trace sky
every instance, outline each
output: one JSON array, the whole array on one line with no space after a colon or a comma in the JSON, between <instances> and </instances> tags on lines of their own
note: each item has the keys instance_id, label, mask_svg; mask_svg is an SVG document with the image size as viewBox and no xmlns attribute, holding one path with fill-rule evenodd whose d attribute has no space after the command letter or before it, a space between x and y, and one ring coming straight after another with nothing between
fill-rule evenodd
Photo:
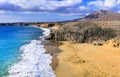
<instances>
[{"instance_id":1,"label":"sky","mask_svg":"<svg viewBox=\"0 0 120 77\"><path fill-rule=\"evenodd\" d=\"M0 23L5 22L48 22L63 21L76 19L81 18L95 11L100 10L106 10L120 13L120 0L0 0Z\"/></svg>"}]
</instances>

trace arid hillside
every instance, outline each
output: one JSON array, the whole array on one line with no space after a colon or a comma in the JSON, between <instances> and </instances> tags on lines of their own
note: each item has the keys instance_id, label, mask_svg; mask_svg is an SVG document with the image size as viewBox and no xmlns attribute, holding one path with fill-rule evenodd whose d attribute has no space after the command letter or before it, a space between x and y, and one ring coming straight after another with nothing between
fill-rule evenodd
<instances>
[{"instance_id":1,"label":"arid hillside","mask_svg":"<svg viewBox=\"0 0 120 77\"><path fill-rule=\"evenodd\" d=\"M84 19L89 19L102 20L120 20L120 13L111 12L104 10L101 10L94 12L90 14L87 16L86 15Z\"/></svg>"},{"instance_id":2,"label":"arid hillside","mask_svg":"<svg viewBox=\"0 0 120 77\"><path fill-rule=\"evenodd\" d=\"M51 38L49 39L53 39L57 41L71 41L79 43L91 43L95 42L96 44L96 42L101 44L102 43L109 40L114 39L115 39L115 44L117 39L117 45L119 45L120 43L120 14L118 13L111 12L104 10L100 10L98 11L97 11L79 20L79 19L75 21L67 22L63 22L59 23L56 25L54 26L57 26L57 30L55 30L53 29L51 34Z\"/></svg>"}]
</instances>

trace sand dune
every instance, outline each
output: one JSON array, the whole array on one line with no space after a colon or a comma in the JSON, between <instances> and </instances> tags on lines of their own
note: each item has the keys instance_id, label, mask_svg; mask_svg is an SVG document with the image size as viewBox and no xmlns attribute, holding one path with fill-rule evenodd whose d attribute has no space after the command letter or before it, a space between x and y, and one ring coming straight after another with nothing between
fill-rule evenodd
<instances>
[{"instance_id":1,"label":"sand dune","mask_svg":"<svg viewBox=\"0 0 120 77\"><path fill-rule=\"evenodd\" d=\"M120 77L120 48L116 48L114 47L110 44L106 44L103 46L96 46L89 44L78 44L67 42L63 42L63 46L62 44L59 48L63 51L60 53L59 53L57 57L59 61L58 63L58 67L56 68L55 72L57 76L58 77Z\"/></svg>"}]
</instances>

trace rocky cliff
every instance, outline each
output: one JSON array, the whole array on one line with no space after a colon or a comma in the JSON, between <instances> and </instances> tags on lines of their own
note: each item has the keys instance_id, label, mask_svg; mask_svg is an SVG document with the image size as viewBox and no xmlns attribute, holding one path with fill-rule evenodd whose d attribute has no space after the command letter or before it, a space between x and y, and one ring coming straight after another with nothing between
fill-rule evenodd
<instances>
[{"instance_id":1,"label":"rocky cliff","mask_svg":"<svg viewBox=\"0 0 120 77\"><path fill-rule=\"evenodd\" d=\"M68 26L70 25L60 27L59 29L54 31L54 29L51 34L51 39L54 39L56 41L71 41L79 43L91 43L96 41L97 42L101 42L109 40L116 37L117 36L116 31L112 30L114 29L108 28L104 28L100 27L95 24L91 23L80 23L72 26Z\"/></svg>"}]
</instances>

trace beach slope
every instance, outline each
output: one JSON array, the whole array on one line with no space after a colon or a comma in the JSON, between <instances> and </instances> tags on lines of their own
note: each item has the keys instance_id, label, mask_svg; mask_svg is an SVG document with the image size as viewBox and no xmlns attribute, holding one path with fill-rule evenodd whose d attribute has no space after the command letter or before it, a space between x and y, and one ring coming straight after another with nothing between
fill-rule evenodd
<instances>
[{"instance_id":1,"label":"beach slope","mask_svg":"<svg viewBox=\"0 0 120 77\"><path fill-rule=\"evenodd\" d=\"M58 65L55 71L55 72L57 76L58 77L120 77L120 48L117 48L113 47L111 43L105 44L102 46L95 46L91 44L80 44L69 42L63 42L63 45L59 46L59 47L62 51L63 52L59 53L57 57L59 61L58 60Z\"/></svg>"}]
</instances>

